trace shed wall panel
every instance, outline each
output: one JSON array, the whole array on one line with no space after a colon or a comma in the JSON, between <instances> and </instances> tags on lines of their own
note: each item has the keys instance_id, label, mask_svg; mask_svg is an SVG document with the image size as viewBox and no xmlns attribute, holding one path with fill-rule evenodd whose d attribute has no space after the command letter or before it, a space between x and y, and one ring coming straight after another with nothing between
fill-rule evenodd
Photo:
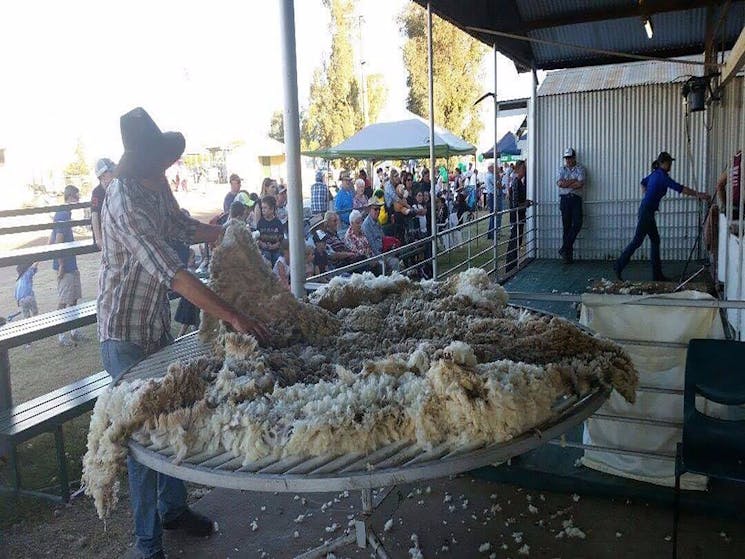
<instances>
[{"instance_id":1,"label":"shed wall panel","mask_svg":"<svg viewBox=\"0 0 745 559\"><path fill-rule=\"evenodd\" d=\"M649 171L652 160L664 149L677 158L670 176L684 185L702 189L705 169L704 112L694 113L686 117L679 84L656 84L644 86L539 97L537 101L536 138L536 183L538 258L556 258L561 244L562 231L556 177L562 161L561 153L567 146L577 149L578 162L586 167L588 176L584 200L584 224L575 247L575 259L612 259L617 257L633 235L641 192L639 182ZM658 223L662 240L662 259L686 259L697 235L701 206L696 200L682 197L673 192L663 202ZM635 255L635 259L648 259L649 253L646 243Z\"/></svg>"}]
</instances>

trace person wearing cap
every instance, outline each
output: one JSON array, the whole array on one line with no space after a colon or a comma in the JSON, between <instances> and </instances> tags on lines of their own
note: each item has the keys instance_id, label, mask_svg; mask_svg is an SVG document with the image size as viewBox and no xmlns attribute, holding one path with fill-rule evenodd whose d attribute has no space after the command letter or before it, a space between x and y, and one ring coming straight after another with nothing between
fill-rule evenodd
<instances>
[{"instance_id":1,"label":"person wearing cap","mask_svg":"<svg viewBox=\"0 0 745 559\"><path fill-rule=\"evenodd\" d=\"M368 213L362 222L361 230L367 239L370 247L372 256L378 256L383 253L383 242L384 232L379 220L379 214L384 205L384 201L382 196L372 196L368 202ZM390 271L397 271L400 266L400 260L394 256L387 256L385 260L386 269Z\"/></svg>"},{"instance_id":2,"label":"person wearing cap","mask_svg":"<svg viewBox=\"0 0 745 559\"><path fill-rule=\"evenodd\" d=\"M582 198L586 179L586 172L585 167L576 163L576 151L572 148L568 148L563 152L564 164L559 170L557 180L557 185L559 189L560 209L562 218L563 240L559 253L563 258L565 263L571 263L573 259L573 246L577 236L581 229L583 220Z\"/></svg>"},{"instance_id":3,"label":"person wearing cap","mask_svg":"<svg viewBox=\"0 0 745 559\"><path fill-rule=\"evenodd\" d=\"M94 242L100 249L101 245L101 224L100 220L101 208L106 193L106 189L113 179L115 167L114 162L107 158L102 158L97 161L95 167L95 173L99 183L94 189L91 195L91 222Z\"/></svg>"},{"instance_id":4,"label":"person wearing cap","mask_svg":"<svg viewBox=\"0 0 745 559\"><path fill-rule=\"evenodd\" d=\"M641 181L643 196L638 213L638 221L633 239L627 246L614 264L613 268L617 278L622 281L622 272L628 264L634 252L640 247L644 240L648 235L650 240L651 262L654 281L670 281L662 272L660 250L660 236L656 225L655 214L658 210L660 202L669 188L683 195L696 197L702 200L709 200L709 195L704 192L699 192L678 183L668 176L674 159L668 152L662 151L652 165L652 172Z\"/></svg>"},{"instance_id":5,"label":"person wearing cap","mask_svg":"<svg viewBox=\"0 0 745 559\"><path fill-rule=\"evenodd\" d=\"M235 199L237 194L241 189L241 179L238 174L232 173L229 179L230 187L230 191L226 195L224 199L223 206L223 212L228 213L231 205Z\"/></svg>"},{"instance_id":6,"label":"person wearing cap","mask_svg":"<svg viewBox=\"0 0 745 559\"><path fill-rule=\"evenodd\" d=\"M329 190L324 181L325 177L325 172L320 169L316 171L315 178L315 182L311 187L311 211L314 217L323 216L329 209L330 195Z\"/></svg>"},{"instance_id":7,"label":"person wearing cap","mask_svg":"<svg viewBox=\"0 0 745 559\"><path fill-rule=\"evenodd\" d=\"M349 226L349 216L354 207L354 189L349 171L344 170L340 172L339 180L341 184L341 188L335 198L334 209L338 216L341 223L341 233L344 234Z\"/></svg>"},{"instance_id":8,"label":"person wearing cap","mask_svg":"<svg viewBox=\"0 0 745 559\"><path fill-rule=\"evenodd\" d=\"M162 132L144 109L136 108L121 117L120 123L124 152L117 166L116 176L109 186L102 208L102 253L97 304L98 330L103 364L115 384L130 366L172 342L168 296L169 289L181 295L205 312L225 322L238 332L253 335L263 344L268 336L265 327L225 301L187 270L169 242L179 240L189 244L216 241L223 227L200 223L181 212L165 175L165 170L182 156L185 145L184 135L176 132ZM191 536L208 537L213 531L213 521L187 508L186 489L182 481L153 471L129 456L127 465L137 551L141 557L163 559L162 530L180 530Z\"/></svg>"},{"instance_id":9,"label":"person wearing cap","mask_svg":"<svg viewBox=\"0 0 745 559\"><path fill-rule=\"evenodd\" d=\"M285 235L289 235L288 222L288 212L287 205L288 201L287 194L287 187L281 183L278 188L276 199L276 217L279 219L283 226Z\"/></svg>"}]
</instances>

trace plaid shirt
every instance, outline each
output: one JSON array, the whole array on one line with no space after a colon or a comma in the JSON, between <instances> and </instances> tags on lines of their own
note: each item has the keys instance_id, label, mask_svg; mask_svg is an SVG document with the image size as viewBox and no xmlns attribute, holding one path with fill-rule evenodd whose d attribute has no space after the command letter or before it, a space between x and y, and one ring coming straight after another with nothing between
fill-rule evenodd
<instances>
[{"instance_id":1,"label":"plaid shirt","mask_svg":"<svg viewBox=\"0 0 745 559\"><path fill-rule=\"evenodd\" d=\"M165 332L170 332L170 310L167 295L175 274L185 266L169 244L169 240L181 240L191 244L198 223L182 213L167 184L158 193L148 189L131 179L115 179L108 187L102 210L102 259L99 277L99 294L97 304L99 339L126 341L139 345L147 352L160 341Z\"/></svg>"},{"instance_id":2,"label":"plaid shirt","mask_svg":"<svg viewBox=\"0 0 745 559\"><path fill-rule=\"evenodd\" d=\"M329 203L329 192L328 188L325 184L317 182L311 186L311 210L313 214L325 213L328 209Z\"/></svg>"}]
</instances>

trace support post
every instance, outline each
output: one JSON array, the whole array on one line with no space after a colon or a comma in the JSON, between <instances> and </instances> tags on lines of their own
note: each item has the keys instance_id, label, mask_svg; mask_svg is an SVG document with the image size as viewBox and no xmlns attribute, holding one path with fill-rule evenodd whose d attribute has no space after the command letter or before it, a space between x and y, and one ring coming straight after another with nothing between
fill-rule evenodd
<instances>
[{"instance_id":1,"label":"support post","mask_svg":"<svg viewBox=\"0 0 745 559\"><path fill-rule=\"evenodd\" d=\"M62 425L56 425L54 433L55 443L58 465L58 471L60 487L60 494L62 502L68 503L70 499L69 480L67 462L64 447L64 440L62 428Z\"/></svg>"},{"instance_id":2,"label":"support post","mask_svg":"<svg viewBox=\"0 0 745 559\"><path fill-rule=\"evenodd\" d=\"M10 362L7 348L0 350L0 415L12 408L12 396L10 372ZM0 442L0 457L6 457L10 455L12 448L12 443L3 442ZM6 319L0 316L0 326L6 325Z\"/></svg>"},{"instance_id":3,"label":"support post","mask_svg":"<svg viewBox=\"0 0 745 559\"><path fill-rule=\"evenodd\" d=\"M284 130L288 184L288 218L290 251L291 289L294 296L302 299L305 295L305 259L303 229L303 209L298 98L294 5L294 0L281 0L280 5L283 70L284 100Z\"/></svg>"},{"instance_id":4,"label":"support post","mask_svg":"<svg viewBox=\"0 0 745 559\"><path fill-rule=\"evenodd\" d=\"M493 47L494 83L494 133L493 158L494 190L492 196L493 203L492 208L492 217L491 222L493 239L494 277L495 281L499 281L498 260L498 252L501 223L503 215L498 212L498 203L500 190L497 181L500 180L497 175L498 147L498 121L499 115L498 92L498 54L496 42Z\"/></svg>"},{"instance_id":5,"label":"support post","mask_svg":"<svg viewBox=\"0 0 745 559\"><path fill-rule=\"evenodd\" d=\"M537 191L536 186L536 166L537 158L536 147L537 121L536 117L537 107L537 89L538 81L535 66L533 66L531 74L532 78L531 93L528 108L528 149L527 174L527 195L528 199L533 201L533 205L526 210L525 238L526 252L526 257L530 256L528 246L532 246L533 251L532 256L537 258L537 232L538 222L536 215L537 202L535 196ZM529 228L528 223L533 225Z\"/></svg>"},{"instance_id":6,"label":"support post","mask_svg":"<svg viewBox=\"0 0 745 559\"><path fill-rule=\"evenodd\" d=\"M432 279L438 280L437 245L436 183L434 132L434 102L433 79L433 29L431 3L427 2L427 33L428 55L428 91L429 113L429 147L430 169L430 206L432 229L431 245L432 261Z\"/></svg>"}]
</instances>

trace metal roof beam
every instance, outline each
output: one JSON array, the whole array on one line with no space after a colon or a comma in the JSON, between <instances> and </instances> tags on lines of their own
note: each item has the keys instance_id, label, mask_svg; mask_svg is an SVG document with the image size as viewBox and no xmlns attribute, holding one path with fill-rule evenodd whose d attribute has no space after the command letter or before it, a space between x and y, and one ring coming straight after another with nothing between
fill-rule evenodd
<instances>
[{"instance_id":1,"label":"metal roof beam","mask_svg":"<svg viewBox=\"0 0 745 559\"><path fill-rule=\"evenodd\" d=\"M725 62L720 83L720 87L724 87L742 68L745 63L745 29L743 29L740 34L734 46L731 51L729 56Z\"/></svg>"},{"instance_id":2,"label":"metal roof beam","mask_svg":"<svg viewBox=\"0 0 745 559\"><path fill-rule=\"evenodd\" d=\"M523 22L524 27L529 31L583 23L587 23L634 17L650 16L659 13L690 10L712 6L719 6L721 2L713 0L646 0L642 5L638 4L632 7L623 7L583 10L575 12L562 14L558 16Z\"/></svg>"}]
</instances>

